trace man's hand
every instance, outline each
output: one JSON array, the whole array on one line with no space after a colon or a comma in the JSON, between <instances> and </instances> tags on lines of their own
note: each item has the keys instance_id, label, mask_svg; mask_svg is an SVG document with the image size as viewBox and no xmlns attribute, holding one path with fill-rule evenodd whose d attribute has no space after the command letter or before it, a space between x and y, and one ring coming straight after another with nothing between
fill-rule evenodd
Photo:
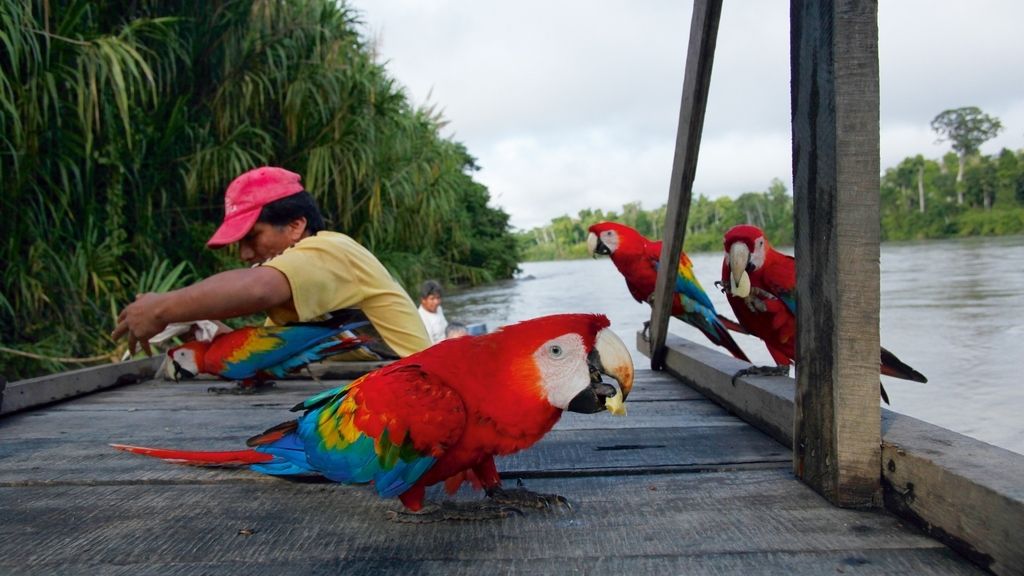
<instances>
[{"instance_id":1,"label":"man's hand","mask_svg":"<svg viewBox=\"0 0 1024 576\"><path fill-rule=\"evenodd\" d=\"M156 293L146 293L137 295L135 301L123 309L119 315L117 325L110 336L116 340L127 334L129 352L134 355L137 345L141 345L141 347L148 355L152 355L149 339L164 330L169 322L161 318L162 304L167 295Z\"/></svg>"}]
</instances>

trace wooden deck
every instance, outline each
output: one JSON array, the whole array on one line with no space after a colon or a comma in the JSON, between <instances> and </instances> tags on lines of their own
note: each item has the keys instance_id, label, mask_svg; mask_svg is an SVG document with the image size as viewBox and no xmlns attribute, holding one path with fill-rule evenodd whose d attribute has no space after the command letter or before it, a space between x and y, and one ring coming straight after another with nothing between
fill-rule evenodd
<instances>
[{"instance_id":1,"label":"wooden deck","mask_svg":"<svg viewBox=\"0 0 1024 576\"><path fill-rule=\"evenodd\" d=\"M666 374L640 370L626 417L569 415L536 447L498 462L507 483L519 477L531 489L562 494L573 503L573 511L533 512L499 521L402 526L386 520L386 511L399 506L397 500L380 501L370 488L283 480L244 470L202 469L179 466L111 450L108 442L188 448L234 449L253 433L291 417L288 407L323 387L313 381L280 381L277 391L248 397L207 394L210 382L176 383L147 381L0 418L0 574L485 574L489 573L564 574L975 574L981 572L954 552L887 512L839 510L792 476L790 451ZM479 497L464 490L458 498Z\"/></svg>"}]
</instances>

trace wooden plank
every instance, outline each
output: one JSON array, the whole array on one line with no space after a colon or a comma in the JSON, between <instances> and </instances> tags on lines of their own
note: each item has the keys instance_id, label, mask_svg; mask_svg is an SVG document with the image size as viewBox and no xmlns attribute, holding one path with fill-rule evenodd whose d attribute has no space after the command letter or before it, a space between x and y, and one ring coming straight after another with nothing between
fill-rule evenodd
<instances>
[{"instance_id":1,"label":"wooden plank","mask_svg":"<svg viewBox=\"0 0 1024 576\"><path fill-rule=\"evenodd\" d=\"M251 395L213 394L208 392L209 388L228 388L232 385L224 380L184 380L180 382L161 380L146 381L136 385L78 399L73 403L65 403L51 408L55 410L94 410L107 406L113 410L126 410L133 407L151 409L181 409L189 407L207 406L225 408L273 407L278 409L287 410L309 397L324 390L341 385L343 381L329 380L318 381L297 379L277 381L271 389ZM669 375L640 369L636 374L633 391L628 400L628 404L666 400L704 400L702 395Z\"/></svg>"},{"instance_id":2,"label":"wooden plank","mask_svg":"<svg viewBox=\"0 0 1024 576\"><path fill-rule=\"evenodd\" d=\"M690 26L690 32L676 140L660 262L668 263L678 262L684 239L706 108L722 4L722 0L695 0ZM651 367L656 370L663 369L664 347L672 305L677 271L675 264L659 267L651 314L650 335L655 353L651 356Z\"/></svg>"},{"instance_id":3,"label":"wooden plank","mask_svg":"<svg viewBox=\"0 0 1024 576\"><path fill-rule=\"evenodd\" d=\"M503 573L552 574L578 570L587 574L658 573L818 574L852 572L860 574L979 574L978 570L945 548L883 513L834 508L792 478L787 469L664 475L637 478L609 477L533 479L526 485L533 490L563 494L573 503L573 511L536 512L492 522L451 522L426 526L397 525L386 520L386 510L398 508L396 500L380 501L370 488L304 484L279 480L269 484L66 486L0 488L0 506L10 512L0 524L0 572L38 574L241 573L475 574L492 567ZM480 496L463 491L458 499L474 500Z\"/></svg>"},{"instance_id":4,"label":"wooden plank","mask_svg":"<svg viewBox=\"0 0 1024 576\"><path fill-rule=\"evenodd\" d=\"M87 368L8 383L5 389L0 392L0 416L56 402L114 386L138 382L151 378L164 357L158 355L154 357L119 363Z\"/></svg>"},{"instance_id":5,"label":"wooden plank","mask_svg":"<svg viewBox=\"0 0 1024 576\"><path fill-rule=\"evenodd\" d=\"M1018 537L1019 527L1024 525L1024 456L888 410L882 409L882 469L885 507L919 525L924 530L982 566L998 574L1012 574L1024 566L1024 542ZM790 437L795 381L787 377L746 377L737 379L734 387L730 382L730 375L741 363L729 356L677 337L669 337L666 371L676 374L744 420L753 424L785 444L792 442ZM641 353L650 353L638 334L637 345Z\"/></svg>"},{"instance_id":6,"label":"wooden plank","mask_svg":"<svg viewBox=\"0 0 1024 576\"><path fill-rule=\"evenodd\" d=\"M21 436L19 428L7 429L14 433L0 445L0 485L50 484L57 483L227 481L232 482L265 481L258 474L245 471L206 469L169 464L161 461L116 451L107 445L111 442L192 450L244 449L244 439L268 426L249 427L216 422L216 417L178 415L175 420L154 428L151 413L130 422L133 430L117 433L99 430L85 438L58 429L48 436L38 432ZM629 470L636 472L728 468L737 465L767 464L783 465L791 461L789 451L749 426L714 425L683 427L646 427L619 429L556 429L531 448L499 460L499 469L504 474L528 476L550 472L608 473ZM140 421L151 423L147 426L136 425Z\"/></svg>"},{"instance_id":7,"label":"wooden plank","mask_svg":"<svg viewBox=\"0 0 1024 576\"><path fill-rule=\"evenodd\" d=\"M824 3L813 0L791 0L791 45L795 250L797 266L797 387L794 414L794 473L838 506L881 506L879 409L878 394L880 220L879 216L879 106L877 0L840 0Z\"/></svg>"},{"instance_id":8,"label":"wooden plank","mask_svg":"<svg viewBox=\"0 0 1024 576\"><path fill-rule=\"evenodd\" d=\"M716 350L670 334L666 341L665 369L692 388L767 434L786 447L792 446L793 421L793 400L794 380L788 377L746 376L734 379L733 374L750 365ZM638 350L645 355L651 355L651 346L638 331L636 345Z\"/></svg>"},{"instance_id":9,"label":"wooden plank","mask_svg":"<svg viewBox=\"0 0 1024 576\"><path fill-rule=\"evenodd\" d=\"M886 506L914 522L928 533L995 574L1024 574L1024 540L1020 532L1024 525L1024 456L985 443L898 413L883 410L883 480Z\"/></svg>"}]
</instances>

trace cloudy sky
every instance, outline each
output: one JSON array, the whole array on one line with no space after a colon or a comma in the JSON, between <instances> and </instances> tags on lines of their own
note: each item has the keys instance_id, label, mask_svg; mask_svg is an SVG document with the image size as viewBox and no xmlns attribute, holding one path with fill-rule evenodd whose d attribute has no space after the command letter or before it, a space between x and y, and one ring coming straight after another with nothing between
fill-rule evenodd
<instances>
[{"instance_id":1,"label":"cloudy sky","mask_svg":"<svg viewBox=\"0 0 1024 576\"><path fill-rule=\"evenodd\" d=\"M618 211L625 202L640 201L648 210L666 203L693 3L679 0L623 2L571 0L352 0L349 4L361 13L365 35L373 40L392 77L404 85L414 105L435 104L450 122L444 133L465 144L483 169L475 177L490 189L493 204L504 207L516 228L528 229L587 207ZM1018 0L879 0L882 169L918 152L936 159L948 149L929 128L930 120L942 110L973 105L1003 121L1004 133L982 147L983 154L1024 147L1024 3ZM790 164L788 2L777 0L725 0L723 9L694 193L715 197L765 189L774 177L791 187Z\"/></svg>"}]
</instances>

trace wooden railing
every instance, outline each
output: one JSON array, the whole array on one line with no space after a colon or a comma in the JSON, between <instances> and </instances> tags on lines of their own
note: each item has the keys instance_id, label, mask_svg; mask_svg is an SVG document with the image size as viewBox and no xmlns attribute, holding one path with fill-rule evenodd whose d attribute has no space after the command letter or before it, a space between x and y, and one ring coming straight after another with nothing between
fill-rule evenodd
<instances>
[{"instance_id":1,"label":"wooden railing","mask_svg":"<svg viewBox=\"0 0 1024 576\"><path fill-rule=\"evenodd\" d=\"M931 536L944 543L979 565L997 574L1021 574L1024 569L1024 539L1020 536L1024 521L1024 456L884 408L880 417L880 459L875 473L880 479L885 507L912 522ZM793 447L796 382L790 377L732 377L747 364L710 348L670 335L666 341L665 370L786 446ZM638 332L637 349L650 357L651 344Z\"/></svg>"}]
</instances>

